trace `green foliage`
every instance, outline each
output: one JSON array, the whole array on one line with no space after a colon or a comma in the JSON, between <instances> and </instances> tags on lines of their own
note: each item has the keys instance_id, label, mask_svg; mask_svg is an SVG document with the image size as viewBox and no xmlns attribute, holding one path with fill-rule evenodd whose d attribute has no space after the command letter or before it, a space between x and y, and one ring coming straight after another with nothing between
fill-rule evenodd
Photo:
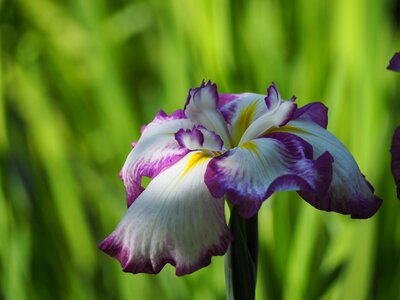
<instances>
[{"instance_id":1,"label":"green foliage","mask_svg":"<svg viewBox=\"0 0 400 300\"><path fill-rule=\"evenodd\" d=\"M138 138L140 125L151 120L160 108L169 112L182 107L189 87L197 86L203 78L216 81L221 92L262 92L274 80L286 99L295 94L300 105L313 101L323 101L329 108L329 127L351 150L364 173L384 200L383 206L374 218L362 221L331 213L316 211L293 193L282 193L268 200L262 207L259 218L260 243L257 290L257 299L399 299L400 295L400 210L389 168L389 146L394 127L400 123L400 75L384 70L390 58L399 48L399 7L395 0L299 0L195 1L57 0L1 0L0 6L0 299L225 299L223 257L214 258L210 266L191 275L177 278L169 265L157 276L124 274L116 261L96 249L96 244L114 229L126 210L125 191L117 175L130 149L130 143Z\"/></svg>"}]
</instances>

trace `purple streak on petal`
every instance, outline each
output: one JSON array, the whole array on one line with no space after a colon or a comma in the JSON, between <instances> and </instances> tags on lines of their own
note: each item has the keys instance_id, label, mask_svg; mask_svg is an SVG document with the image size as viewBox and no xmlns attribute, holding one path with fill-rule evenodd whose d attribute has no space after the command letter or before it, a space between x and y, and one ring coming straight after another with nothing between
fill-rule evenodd
<instances>
[{"instance_id":1,"label":"purple streak on petal","mask_svg":"<svg viewBox=\"0 0 400 300\"><path fill-rule=\"evenodd\" d=\"M265 102L268 109L271 109L277 105L281 99L278 91L274 82L272 82L272 83L267 89L267 95L265 98Z\"/></svg>"},{"instance_id":2,"label":"purple streak on petal","mask_svg":"<svg viewBox=\"0 0 400 300\"><path fill-rule=\"evenodd\" d=\"M400 127L397 127L394 133L392 140L391 148L390 150L392 158L391 163L391 169L395 182L397 189L397 196L400 200Z\"/></svg>"},{"instance_id":3,"label":"purple streak on petal","mask_svg":"<svg viewBox=\"0 0 400 300\"><path fill-rule=\"evenodd\" d=\"M138 142L132 142L131 145L132 149L133 148L137 145Z\"/></svg>"},{"instance_id":4,"label":"purple streak on petal","mask_svg":"<svg viewBox=\"0 0 400 300\"><path fill-rule=\"evenodd\" d=\"M176 133L175 134L175 138L178 143L181 147L188 148L188 146L185 142L185 139L187 139L194 143L196 142L199 146L199 147L203 146L204 140L204 136L203 134L198 127L199 126L196 126L191 129L181 129ZM194 149L189 149L192 150Z\"/></svg>"},{"instance_id":5,"label":"purple streak on petal","mask_svg":"<svg viewBox=\"0 0 400 300\"><path fill-rule=\"evenodd\" d=\"M400 72L400 52L396 53L395 53L393 57L391 59L387 68L389 70Z\"/></svg>"},{"instance_id":6,"label":"purple streak on petal","mask_svg":"<svg viewBox=\"0 0 400 300\"><path fill-rule=\"evenodd\" d=\"M328 123L328 119L327 115L328 109L324 104L318 102L314 102L306 105L296 110L293 115L293 120L299 119L300 120L310 120L322 127L326 129Z\"/></svg>"},{"instance_id":7,"label":"purple streak on petal","mask_svg":"<svg viewBox=\"0 0 400 300\"><path fill-rule=\"evenodd\" d=\"M239 98L239 95L237 94L229 94L219 93L219 103L218 103L220 107L230 102Z\"/></svg>"}]
</instances>

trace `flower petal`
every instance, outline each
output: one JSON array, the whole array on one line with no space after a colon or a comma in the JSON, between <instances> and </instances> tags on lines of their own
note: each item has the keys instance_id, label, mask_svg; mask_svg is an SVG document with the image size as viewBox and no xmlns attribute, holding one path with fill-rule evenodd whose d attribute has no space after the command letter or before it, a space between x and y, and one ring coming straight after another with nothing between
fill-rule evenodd
<instances>
[{"instance_id":1,"label":"flower petal","mask_svg":"<svg viewBox=\"0 0 400 300\"><path fill-rule=\"evenodd\" d=\"M213 255L223 255L226 251L232 236L226 224L224 213L224 198L213 198L204 182L204 176L210 157L201 152L191 152L177 163L155 177L146 189L129 208L127 213L113 233L100 243L99 248L119 260L125 272L140 273L158 273L167 262L176 266L176 275L182 275L191 273L209 264Z\"/></svg>"},{"instance_id":2,"label":"flower petal","mask_svg":"<svg viewBox=\"0 0 400 300\"><path fill-rule=\"evenodd\" d=\"M397 196L400 200L400 127L397 127L395 131L393 137L391 147L391 153L392 157L391 166L391 170L396 184L397 190Z\"/></svg>"},{"instance_id":3,"label":"flower petal","mask_svg":"<svg viewBox=\"0 0 400 300\"><path fill-rule=\"evenodd\" d=\"M196 125L191 129L181 129L175 134L175 138L181 147L183 147L189 150L201 150L218 151L222 150L223 142L220 136L215 133L208 130L204 127L200 125Z\"/></svg>"},{"instance_id":4,"label":"flower petal","mask_svg":"<svg viewBox=\"0 0 400 300\"><path fill-rule=\"evenodd\" d=\"M237 97L221 107L220 106L220 110L225 119L227 123L231 125L230 129L231 133L232 140L234 145L238 144L243 134L250 125L257 119L268 111L264 100L265 96L263 95L251 93L244 93L236 95Z\"/></svg>"},{"instance_id":5,"label":"flower petal","mask_svg":"<svg viewBox=\"0 0 400 300\"><path fill-rule=\"evenodd\" d=\"M159 174L161 171L175 163L188 153L187 149L181 147L176 141L174 137L175 132L183 128L190 128L195 125L188 119L184 119L183 111L180 110L169 116L162 111L158 114L152 122L144 128L142 135L128 156L126 161L121 171L120 176L124 182L126 189L128 206L130 206L137 197L142 193L144 189L141 185L141 180L142 176L146 176L152 178Z\"/></svg>"},{"instance_id":6,"label":"flower petal","mask_svg":"<svg viewBox=\"0 0 400 300\"><path fill-rule=\"evenodd\" d=\"M396 53L395 53L393 57L392 57L388 66L387 67L388 70L396 71L400 72L400 52Z\"/></svg>"},{"instance_id":7,"label":"flower petal","mask_svg":"<svg viewBox=\"0 0 400 300\"><path fill-rule=\"evenodd\" d=\"M316 160L312 160L313 152L311 146L303 140L292 134L284 133L272 133L266 137L253 140L231 150L220 156L213 159L208 166L205 179L206 183L214 197L222 197L226 192L229 201L238 206L239 213L244 217L250 217L256 213L263 201L276 191L291 190L302 190L317 194L324 194L330 185L332 158L328 152Z\"/></svg>"},{"instance_id":8,"label":"flower petal","mask_svg":"<svg viewBox=\"0 0 400 300\"><path fill-rule=\"evenodd\" d=\"M334 211L343 214L351 214L352 218L369 218L379 209L382 200L374 195L372 186L366 181L353 157L343 144L334 136L329 132L313 122L304 120L296 120L288 122L287 126L280 129L280 131L290 132L300 137L312 145L315 157L326 151L328 151L334 157L332 182L327 194L323 197L317 197L304 192L299 193L302 197L316 208L328 211Z\"/></svg>"},{"instance_id":9,"label":"flower petal","mask_svg":"<svg viewBox=\"0 0 400 300\"><path fill-rule=\"evenodd\" d=\"M293 120L299 120L312 121L319 125L320 126L326 129L328 123L328 119L327 115L328 109L324 104L318 102L314 102L306 105L296 110L293 115Z\"/></svg>"},{"instance_id":10,"label":"flower petal","mask_svg":"<svg viewBox=\"0 0 400 300\"><path fill-rule=\"evenodd\" d=\"M263 135L270 129L276 127L278 128L286 124L292 117L297 107L298 106L294 103L295 97L294 97L289 101L282 100L276 87L273 83L268 89L268 95L265 99L265 104L268 110L261 116L255 119L245 131L242 136L239 142L239 145L243 143L259 137Z\"/></svg>"},{"instance_id":11,"label":"flower petal","mask_svg":"<svg viewBox=\"0 0 400 300\"><path fill-rule=\"evenodd\" d=\"M206 85L203 80L203 82L199 88L190 89L188 97L185 106L185 115L195 123L200 124L207 128L208 130L213 131L220 136L226 145L231 145L231 141L228 129L223 117L218 109L218 97L217 86L209 81Z\"/></svg>"}]
</instances>

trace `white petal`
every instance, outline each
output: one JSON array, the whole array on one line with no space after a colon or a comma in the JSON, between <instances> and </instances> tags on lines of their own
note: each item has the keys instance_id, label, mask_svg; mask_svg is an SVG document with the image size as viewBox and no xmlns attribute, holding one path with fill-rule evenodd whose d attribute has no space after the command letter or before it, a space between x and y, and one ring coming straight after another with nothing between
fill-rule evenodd
<instances>
[{"instance_id":1,"label":"white petal","mask_svg":"<svg viewBox=\"0 0 400 300\"><path fill-rule=\"evenodd\" d=\"M142 176L146 176L152 178L159 174L161 171L175 163L185 155L187 154L188 150L180 146L175 139L174 134L182 128L190 128L195 125L188 119L161 119L157 116L154 121L146 126L141 137L128 156L121 172L121 176L126 186L128 206L137 198L144 189L141 185L141 180Z\"/></svg>"},{"instance_id":2,"label":"white petal","mask_svg":"<svg viewBox=\"0 0 400 300\"><path fill-rule=\"evenodd\" d=\"M209 130L214 132L221 137L225 145L229 148L232 144L226 122L220 112L217 108L218 104L218 94L216 85L209 82L205 85L204 81L199 88L191 89L185 107L185 115L195 123L202 125Z\"/></svg>"},{"instance_id":3,"label":"white petal","mask_svg":"<svg viewBox=\"0 0 400 300\"><path fill-rule=\"evenodd\" d=\"M145 190L130 207L126 215L113 233L98 246L107 253L117 258L126 272L133 272L158 273L167 262L176 266L177 275L188 274L210 263L211 256L224 254L232 237L225 220L224 211L224 198L213 198L204 182L204 175L207 165L211 158L200 152L191 152L180 161L163 172L153 179Z\"/></svg>"},{"instance_id":4,"label":"white petal","mask_svg":"<svg viewBox=\"0 0 400 300\"><path fill-rule=\"evenodd\" d=\"M318 198L305 194L300 194L310 203L317 208L329 211L335 211L344 214L350 214L354 218L367 218L373 215L377 211L381 204L381 199L374 195L374 191L370 184L366 181L353 157L344 145L332 134L314 122L307 120L296 120L290 122L279 130L290 132L302 138L312 145L314 151L314 155L318 156L327 150L334 157L332 183L331 183L327 196Z\"/></svg>"}]
</instances>

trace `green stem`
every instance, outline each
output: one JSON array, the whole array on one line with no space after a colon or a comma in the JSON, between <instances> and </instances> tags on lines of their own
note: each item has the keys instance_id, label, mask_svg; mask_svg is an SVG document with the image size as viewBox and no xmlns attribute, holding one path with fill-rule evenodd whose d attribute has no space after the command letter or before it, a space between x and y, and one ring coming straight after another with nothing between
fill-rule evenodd
<instances>
[{"instance_id":1,"label":"green stem","mask_svg":"<svg viewBox=\"0 0 400 300\"><path fill-rule=\"evenodd\" d=\"M225 275L227 294L227 300L251 300L255 299L255 291L257 275L258 238L258 228L257 215L249 219L244 219L240 217L235 207L233 207L231 213L229 225L234 236L234 240L231 244L225 257Z\"/></svg>"}]
</instances>

